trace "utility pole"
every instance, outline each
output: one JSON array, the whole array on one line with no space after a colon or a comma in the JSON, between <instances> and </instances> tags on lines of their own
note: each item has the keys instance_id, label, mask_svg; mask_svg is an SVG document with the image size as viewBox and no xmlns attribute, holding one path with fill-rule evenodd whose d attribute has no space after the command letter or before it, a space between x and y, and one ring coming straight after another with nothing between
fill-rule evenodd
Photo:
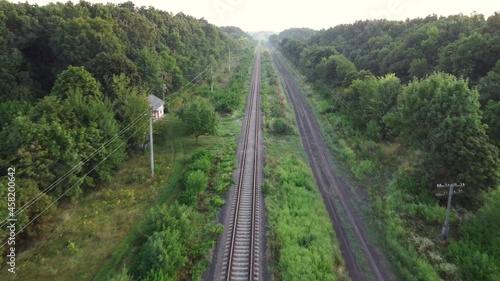
<instances>
[{"instance_id":1,"label":"utility pole","mask_svg":"<svg viewBox=\"0 0 500 281\"><path fill-rule=\"evenodd\" d=\"M153 144L153 107L150 107L151 111L150 109L150 162L151 172L151 176L154 177L154 163Z\"/></svg>"},{"instance_id":2,"label":"utility pole","mask_svg":"<svg viewBox=\"0 0 500 281\"><path fill-rule=\"evenodd\" d=\"M211 64L210 73L211 77L210 81L211 85L211 92L213 92L213 64Z\"/></svg>"},{"instance_id":3,"label":"utility pole","mask_svg":"<svg viewBox=\"0 0 500 281\"><path fill-rule=\"evenodd\" d=\"M444 191L440 193L436 193L437 198L438 197L443 197L448 196L448 199L446 215L445 221L442 230L441 237L443 240L447 239L448 234L449 230L449 215L451 207L452 195L454 194L458 194L463 193L463 190L459 189L460 190L454 190L454 188L460 188L465 187L465 183L458 184L454 183L452 184L437 184L437 188L449 188L449 190L448 191L444 190Z\"/></svg>"}]
</instances>

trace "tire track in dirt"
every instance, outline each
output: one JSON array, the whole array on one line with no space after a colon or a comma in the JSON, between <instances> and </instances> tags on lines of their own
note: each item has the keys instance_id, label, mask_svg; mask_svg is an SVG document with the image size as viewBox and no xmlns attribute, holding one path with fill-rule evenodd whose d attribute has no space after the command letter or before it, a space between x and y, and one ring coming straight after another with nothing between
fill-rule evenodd
<instances>
[{"instance_id":1,"label":"tire track in dirt","mask_svg":"<svg viewBox=\"0 0 500 281\"><path fill-rule=\"evenodd\" d=\"M329 152L320 134L318 126L313 117L311 110L306 102L293 78L288 71L284 68L279 59L273 51L272 57L285 82L286 93L290 100L294 109L296 120L299 128L301 139L311 167L329 214L334 226L335 231L339 240L342 254L347 269L352 280L362 280L373 279L382 281L391 280L393 276L382 266L384 257L370 244L365 226L360 216L352 202L347 199L357 196L352 187L346 180L337 176L333 168L332 161L329 156ZM342 222L335 208L341 208L346 215L348 223L355 237L356 242L361 249L362 254L368 265L370 273L366 276L352 250L352 246ZM331 191L338 200L341 206L336 206L331 196Z\"/></svg>"}]
</instances>

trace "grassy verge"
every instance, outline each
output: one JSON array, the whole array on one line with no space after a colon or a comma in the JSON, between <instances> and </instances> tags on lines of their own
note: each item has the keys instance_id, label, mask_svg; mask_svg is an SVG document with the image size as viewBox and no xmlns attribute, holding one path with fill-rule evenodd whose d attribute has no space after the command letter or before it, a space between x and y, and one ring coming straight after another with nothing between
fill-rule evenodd
<instances>
[{"instance_id":1,"label":"grassy verge","mask_svg":"<svg viewBox=\"0 0 500 281\"><path fill-rule=\"evenodd\" d=\"M270 272L273 280L349 280L329 217L309 166L300 139L292 110L289 106L278 78L277 71L273 66L270 57L269 52L265 51L262 60L262 109L264 113L264 128L266 147L265 181L263 186L269 226Z\"/></svg>"},{"instance_id":2,"label":"grassy verge","mask_svg":"<svg viewBox=\"0 0 500 281\"><path fill-rule=\"evenodd\" d=\"M161 122L168 126L172 137L168 143L156 145L156 171L158 176L153 179L149 176L149 165L147 152L136 154L124 163L116 173L112 181L100 184L100 190L88 194L77 202L68 202L60 208L58 213L52 218L54 222L47 231L29 245L22 245L25 249L17 255L17 274L13 275L2 270L1 280L66 280L71 279L90 280L130 231L134 222L139 220L144 213L158 197L170 198L174 196L180 191L173 186L165 190L160 183L171 177L176 168L173 164L178 161L182 162L185 155L185 149L176 132L177 121L170 116ZM155 124L156 128L161 124Z\"/></svg>"}]
</instances>

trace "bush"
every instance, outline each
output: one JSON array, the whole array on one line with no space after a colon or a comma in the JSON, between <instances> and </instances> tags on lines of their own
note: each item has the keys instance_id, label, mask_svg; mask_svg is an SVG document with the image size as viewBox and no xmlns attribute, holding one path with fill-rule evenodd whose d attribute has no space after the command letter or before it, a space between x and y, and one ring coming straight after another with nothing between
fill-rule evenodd
<instances>
[{"instance_id":1,"label":"bush","mask_svg":"<svg viewBox=\"0 0 500 281\"><path fill-rule=\"evenodd\" d=\"M205 188L208 182L208 178L205 173L201 170L198 170L194 171L190 171L185 174L185 181L184 183L186 190L192 190L197 194L202 193Z\"/></svg>"},{"instance_id":2,"label":"bush","mask_svg":"<svg viewBox=\"0 0 500 281\"><path fill-rule=\"evenodd\" d=\"M186 254L187 250L186 246L180 241L181 235L180 230L174 230L168 229L160 232L156 232L148 238L139 255L139 264L136 271L140 276L146 276L160 269L165 277L173 278L177 274L178 270L184 266L189 260Z\"/></svg>"},{"instance_id":3,"label":"bush","mask_svg":"<svg viewBox=\"0 0 500 281\"><path fill-rule=\"evenodd\" d=\"M459 272L463 280L470 280L493 281L500 280L500 267L499 269L500 260L496 260L495 258L480 250L478 246L472 242L468 241L461 241L457 242L453 242L449 245L447 254L450 259L458 266Z\"/></svg>"},{"instance_id":4,"label":"bush","mask_svg":"<svg viewBox=\"0 0 500 281\"><path fill-rule=\"evenodd\" d=\"M199 170L205 174L208 174L210 171L212 166L211 159L208 158L208 157L204 157L195 160L191 163L188 165L187 170L188 172L195 171Z\"/></svg>"},{"instance_id":5,"label":"bush","mask_svg":"<svg viewBox=\"0 0 500 281\"><path fill-rule=\"evenodd\" d=\"M290 133L291 131L291 127L287 124L285 120L281 118L277 118L273 123L272 128L273 133L277 134L278 135L285 135Z\"/></svg>"},{"instance_id":6,"label":"bush","mask_svg":"<svg viewBox=\"0 0 500 281\"><path fill-rule=\"evenodd\" d=\"M275 118L282 117L283 115L283 108L280 104L276 103L273 103L270 107L270 116Z\"/></svg>"},{"instance_id":7,"label":"bush","mask_svg":"<svg viewBox=\"0 0 500 281\"><path fill-rule=\"evenodd\" d=\"M234 110L237 109L240 104L241 98L241 96L236 93L232 91L228 91L224 92L216 92L213 98L215 102L215 110L220 113L230 113Z\"/></svg>"},{"instance_id":8,"label":"bush","mask_svg":"<svg viewBox=\"0 0 500 281\"><path fill-rule=\"evenodd\" d=\"M485 205L481 208L472 216L467 219L460 230L460 233L466 238L472 241L482 249L500 260L500 236L498 235L500 232L500 190L496 190L486 195Z\"/></svg>"}]
</instances>

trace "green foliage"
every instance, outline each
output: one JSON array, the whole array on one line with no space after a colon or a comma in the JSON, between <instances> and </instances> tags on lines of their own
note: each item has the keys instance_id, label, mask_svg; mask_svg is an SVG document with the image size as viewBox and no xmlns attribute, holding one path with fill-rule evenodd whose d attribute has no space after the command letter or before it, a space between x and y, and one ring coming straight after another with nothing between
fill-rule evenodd
<instances>
[{"instance_id":1,"label":"green foliage","mask_svg":"<svg viewBox=\"0 0 500 281\"><path fill-rule=\"evenodd\" d=\"M93 59L88 62L86 67L91 74L99 81L103 88L103 92L111 98L116 98L112 94L112 90L115 76L125 75L130 81L131 86L138 85L139 80L139 76L136 65L122 53L98 53Z\"/></svg>"},{"instance_id":2,"label":"green foliage","mask_svg":"<svg viewBox=\"0 0 500 281\"><path fill-rule=\"evenodd\" d=\"M463 77L467 77L473 80L477 80L481 77L486 75L489 70L493 67L494 63L498 60L500 55L496 52L491 44L492 42L479 33L475 32L469 36L461 38L448 45L440 50L439 67L438 65L439 70Z\"/></svg>"},{"instance_id":3,"label":"green foliage","mask_svg":"<svg viewBox=\"0 0 500 281\"><path fill-rule=\"evenodd\" d=\"M113 106L115 114L115 118L118 122L121 129L128 132L126 135L131 137L126 142L130 150L143 144L146 139L146 136L149 128L143 125L149 111L149 103L145 94L141 93L138 88L131 85L131 80L123 73L118 76L113 77L112 91L115 98L113 102Z\"/></svg>"},{"instance_id":4,"label":"green foliage","mask_svg":"<svg viewBox=\"0 0 500 281\"><path fill-rule=\"evenodd\" d=\"M489 143L486 134L485 127L481 122L477 91L469 89L465 81L443 73L436 73L423 80L415 80L406 87L398 99L398 107L393 116L386 119L406 142L428 153L429 161L435 165L426 167L433 182L456 181L467 183L470 191L480 189L487 189L495 186L498 181L498 149Z\"/></svg>"},{"instance_id":5,"label":"green foliage","mask_svg":"<svg viewBox=\"0 0 500 281\"><path fill-rule=\"evenodd\" d=\"M296 39L282 40L277 36L270 38L271 42L317 86L325 99L312 93L311 104L319 108L317 116L321 123L323 132L331 142L331 150L359 180L367 186L378 211L374 218L383 234L384 247L400 280L498 280L498 259L490 249L499 252L491 242L498 231L485 231L496 220L483 213L484 220L475 216L492 206L490 201L476 213L467 213L465 225L460 228L460 240L452 242L446 251L437 241L436 225L441 225L445 210L430 191L436 183L451 182L466 182L467 199L454 201L468 208L471 198L475 204L482 190L490 190L498 185L499 173L498 149L489 143L498 144L498 110L500 78L498 65L500 40L499 32L500 14L496 12L486 20L482 14L454 15L443 17L431 16L403 21L371 20L336 26L319 32L308 39ZM329 84L320 74L334 73L334 62L329 60L330 54L321 56L319 50L333 49L355 64L358 74L352 83L333 89L323 89L322 85ZM459 208L451 214L452 229L458 229L464 220L462 212L469 212ZM365 144L368 139L378 142L370 147ZM383 76L388 78L383 88L380 81ZM436 72L437 69L460 77Z\"/></svg>"},{"instance_id":6,"label":"green foliage","mask_svg":"<svg viewBox=\"0 0 500 281\"><path fill-rule=\"evenodd\" d=\"M147 242L143 246L139 254L141 258L137 270L139 274L144 275L149 279L151 274L155 274L155 271L161 271L162 275L168 279L173 279L179 270L181 268L188 262L188 258L186 254L186 248L181 242L181 235L179 231L167 228L167 229L160 232L156 232L148 238ZM151 268L149 272L145 271L150 268Z\"/></svg>"},{"instance_id":7,"label":"green foliage","mask_svg":"<svg viewBox=\"0 0 500 281\"><path fill-rule=\"evenodd\" d=\"M317 31L309 28L289 28L279 33L278 37L282 40L286 38L291 38L305 40L309 38L314 35Z\"/></svg>"},{"instance_id":8,"label":"green foliage","mask_svg":"<svg viewBox=\"0 0 500 281\"><path fill-rule=\"evenodd\" d=\"M490 100L486 106L484 110L484 122L488 125L487 130L488 135L490 139L496 146L500 148L500 101L496 101Z\"/></svg>"},{"instance_id":9,"label":"green foliage","mask_svg":"<svg viewBox=\"0 0 500 281\"><path fill-rule=\"evenodd\" d=\"M56 29L51 40L51 45L56 55L69 64L74 64L78 65L88 61L95 57L98 53L105 52L119 52L123 50L123 46L113 31L113 23L100 18L87 18L77 17L68 20Z\"/></svg>"},{"instance_id":10,"label":"green foliage","mask_svg":"<svg viewBox=\"0 0 500 281\"><path fill-rule=\"evenodd\" d=\"M266 155L265 180L262 189L265 195L269 230L269 245L270 251L269 270L275 280L332 280L347 278L338 246L335 241L334 235L329 218L311 172L300 147L300 140L298 135L275 135L274 131L277 120L281 120L288 127L287 131L295 130L293 123L287 123L286 118L291 112L283 94L271 80L274 75L268 75L263 82L262 101L268 101L270 105L263 108L265 116L277 115L275 120L269 118L265 118L267 157ZM269 53L265 52L262 59L263 69L271 67L269 71L274 74ZM274 87L271 91L268 87Z\"/></svg>"},{"instance_id":11,"label":"green foliage","mask_svg":"<svg viewBox=\"0 0 500 281\"><path fill-rule=\"evenodd\" d=\"M131 278L128 274L128 270L125 268L123 268L122 271L121 271L113 276L109 281L133 281L132 276Z\"/></svg>"},{"instance_id":12,"label":"green foliage","mask_svg":"<svg viewBox=\"0 0 500 281\"><path fill-rule=\"evenodd\" d=\"M464 280L484 280L491 281L498 280L500 276L499 260L479 249L475 243L468 241L461 241L457 242L453 242L449 245L447 254L449 258L457 264L460 275Z\"/></svg>"},{"instance_id":13,"label":"green foliage","mask_svg":"<svg viewBox=\"0 0 500 281\"><path fill-rule=\"evenodd\" d=\"M166 277L173 278L178 272L181 267L188 262L187 251L188 250L187 243L193 238L193 230L190 223L195 217L192 208L184 205L177 204L173 204L169 206L164 205L151 208L142 222L141 233L145 240L141 246L135 263L131 270L134 277L142 279L161 270Z\"/></svg>"},{"instance_id":14,"label":"green foliage","mask_svg":"<svg viewBox=\"0 0 500 281\"><path fill-rule=\"evenodd\" d=\"M145 48L140 51L138 55L137 63L137 69L141 79L141 85L145 88L151 91L151 93L156 95L161 96L164 90L164 83L162 75L162 63L160 55L153 49Z\"/></svg>"},{"instance_id":15,"label":"green foliage","mask_svg":"<svg viewBox=\"0 0 500 281\"><path fill-rule=\"evenodd\" d=\"M498 85L500 85L500 59L496 63L494 68L490 71L489 71L487 75L481 78L478 84L477 88L480 95L479 99L483 107L489 100L500 101L500 91Z\"/></svg>"},{"instance_id":16,"label":"green foliage","mask_svg":"<svg viewBox=\"0 0 500 281\"><path fill-rule=\"evenodd\" d=\"M206 186L208 181L208 179L206 175L203 171L199 170L195 170L197 171L192 171L185 174L185 182L184 182L186 190L193 190L197 194L202 193Z\"/></svg>"},{"instance_id":17,"label":"green foliage","mask_svg":"<svg viewBox=\"0 0 500 281\"><path fill-rule=\"evenodd\" d=\"M320 81L335 87L344 86L344 87L350 85L352 81L356 78L357 74L357 70L355 65L345 57L342 55L333 55L329 57L323 57L320 62L314 69L314 72L320 77Z\"/></svg>"},{"instance_id":18,"label":"green foliage","mask_svg":"<svg viewBox=\"0 0 500 281\"><path fill-rule=\"evenodd\" d=\"M83 1L79 3L52 3L41 6L0 1L0 90L2 98L0 105L0 119L3 125L0 132L0 177L4 175L7 166L15 166L19 171L18 200L23 204L40 194L40 198L20 215L19 222L25 223L31 220L62 194L70 200L64 202L77 203L76 197L108 179L125 157L125 137L129 150L144 142L146 125L140 118L148 109L146 89L162 94L164 84L170 93L186 84L186 77L195 77L211 62L221 60L228 51L244 52L249 45L249 36L237 28L234 37L208 22L180 13L176 15L149 7L137 7L131 2L120 4L94 4ZM47 227L53 225L51 214L57 211L57 202L43 215L39 217L19 235L20 239L35 236ZM147 246L159 253L169 246L157 240ZM189 237L191 232L202 233L195 241L202 241L204 231L183 231L183 237ZM140 171L128 178L136 184L141 180ZM149 278L163 276L162 269L155 269ZM196 253L207 252L206 243L202 246L196 245ZM53 189L39 193L57 180L62 180ZM224 186L231 182L230 175L217 184ZM200 218L190 213L191 218L196 224ZM120 279L131 279L123 272ZM3 241L7 233L1 231L0 236ZM115 207L119 200L105 206ZM207 165L200 161L205 172ZM141 277L148 278L149 270ZM197 255L192 260L203 259ZM117 135L123 129L124 134ZM191 240L190 245L197 244Z\"/></svg>"},{"instance_id":19,"label":"green foliage","mask_svg":"<svg viewBox=\"0 0 500 281\"><path fill-rule=\"evenodd\" d=\"M487 253L498 261L500 261L500 237L496 234L500 232L500 219L498 215L500 211L500 189L496 189L490 193L485 195L485 204L474 214L467 218L466 222L460 227L460 234L468 239L467 240L474 244L476 249L481 251ZM497 268L499 274L500 272L500 268Z\"/></svg>"},{"instance_id":20,"label":"green foliage","mask_svg":"<svg viewBox=\"0 0 500 281\"><path fill-rule=\"evenodd\" d=\"M359 130L366 130L366 135L373 140L377 140L381 138L387 138L387 127L383 119L386 114L392 110L402 90L402 86L399 79L394 74L389 74L383 77L376 78L372 76L368 76L363 79L354 80L352 84L346 89L344 97L344 103L340 105L341 111L345 116L348 116L355 128Z\"/></svg>"},{"instance_id":21,"label":"green foliage","mask_svg":"<svg viewBox=\"0 0 500 281\"><path fill-rule=\"evenodd\" d=\"M214 94L213 98L215 101L215 110L220 113L230 113L234 110L238 108L241 102L241 95L240 95L233 91L216 91Z\"/></svg>"},{"instance_id":22,"label":"green foliage","mask_svg":"<svg viewBox=\"0 0 500 281\"><path fill-rule=\"evenodd\" d=\"M271 237L272 241L270 247L279 254L278 264L283 280L334 280L332 273L333 258L331 253L335 251L330 241L333 235L329 220L324 208L322 202L311 175L305 168L305 163L290 158L279 162L266 165L266 181L265 185L266 195L266 206L268 207L269 223L272 227ZM302 223L297 224L298 220Z\"/></svg>"},{"instance_id":23,"label":"green foliage","mask_svg":"<svg viewBox=\"0 0 500 281\"><path fill-rule=\"evenodd\" d=\"M191 101L185 102L181 108L176 114L181 120L184 124L186 131L187 135L194 135L196 139L196 142L198 142L198 137L202 135L206 135L215 134L218 122L218 117L213 107L207 100L200 98Z\"/></svg>"},{"instance_id":24,"label":"green foliage","mask_svg":"<svg viewBox=\"0 0 500 281\"><path fill-rule=\"evenodd\" d=\"M291 133L292 129L288 123L287 122L287 121L282 118L276 118L273 122L271 126L272 127L272 131L274 134L281 135L286 135Z\"/></svg>"},{"instance_id":25,"label":"green foliage","mask_svg":"<svg viewBox=\"0 0 500 281\"><path fill-rule=\"evenodd\" d=\"M410 78L411 77L422 78L426 76L428 74L429 68L427 60L424 58L420 58L422 59L413 59L410 65L409 72L408 70Z\"/></svg>"},{"instance_id":26,"label":"green foliage","mask_svg":"<svg viewBox=\"0 0 500 281\"><path fill-rule=\"evenodd\" d=\"M98 99L102 99L102 94L100 90L100 85L84 67L79 67L69 66L67 69L59 74L52 89L51 94L58 97L62 99L66 98L71 91L79 90L83 96L92 96Z\"/></svg>"},{"instance_id":27,"label":"green foliage","mask_svg":"<svg viewBox=\"0 0 500 281\"><path fill-rule=\"evenodd\" d=\"M192 205L197 202L198 196L204 192L207 186L209 178L208 176L212 168L213 155L208 151L204 148L198 148L193 154L185 172L183 176L182 183L184 187L184 190L181 194L178 199L180 203L188 205Z\"/></svg>"}]
</instances>

